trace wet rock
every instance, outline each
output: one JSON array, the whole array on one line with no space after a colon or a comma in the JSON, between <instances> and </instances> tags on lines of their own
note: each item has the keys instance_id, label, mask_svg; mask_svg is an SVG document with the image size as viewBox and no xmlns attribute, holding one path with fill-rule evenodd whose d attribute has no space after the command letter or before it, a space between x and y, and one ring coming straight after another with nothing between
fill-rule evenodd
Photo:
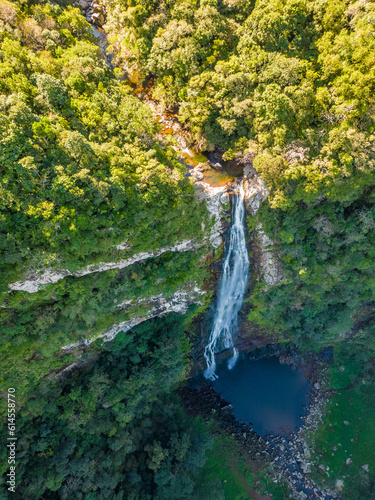
<instances>
[{"instance_id":1,"label":"wet rock","mask_svg":"<svg viewBox=\"0 0 375 500\"><path fill-rule=\"evenodd\" d=\"M297 499L295 500L304 500L308 499L308 496L303 492L298 492L298 494L295 498Z\"/></svg>"},{"instance_id":2,"label":"wet rock","mask_svg":"<svg viewBox=\"0 0 375 500\"><path fill-rule=\"evenodd\" d=\"M223 237L221 235L217 235L219 236L214 237L211 239L211 243L214 248L218 248L222 245L223 241Z\"/></svg>"},{"instance_id":3,"label":"wet rock","mask_svg":"<svg viewBox=\"0 0 375 500\"><path fill-rule=\"evenodd\" d=\"M216 248L220 247L223 242L223 234L224 230L222 217L225 209L229 201L229 198L226 186L220 187L213 187L206 183L198 180L194 183L197 189L195 195L197 200L205 200L208 210L214 218L215 222L211 230L209 237L210 242L213 247ZM199 168L191 170L191 174L198 177L202 175Z\"/></svg>"},{"instance_id":4,"label":"wet rock","mask_svg":"<svg viewBox=\"0 0 375 500\"><path fill-rule=\"evenodd\" d=\"M232 404L228 404L224 406L220 409L223 411L233 411L233 407Z\"/></svg>"},{"instance_id":5,"label":"wet rock","mask_svg":"<svg viewBox=\"0 0 375 500\"><path fill-rule=\"evenodd\" d=\"M95 2L93 2L92 5L92 9L94 13L103 13L103 15L105 10L104 6L99 3Z\"/></svg>"},{"instance_id":6,"label":"wet rock","mask_svg":"<svg viewBox=\"0 0 375 500\"><path fill-rule=\"evenodd\" d=\"M194 169L191 172L191 176L197 181L199 181L203 179L204 177L203 173L198 170Z\"/></svg>"},{"instance_id":7,"label":"wet rock","mask_svg":"<svg viewBox=\"0 0 375 500\"><path fill-rule=\"evenodd\" d=\"M306 462L302 462L301 464L301 468L304 473L307 474L311 473L311 464Z\"/></svg>"},{"instance_id":8,"label":"wet rock","mask_svg":"<svg viewBox=\"0 0 375 500\"><path fill-rule=\"evenodd\" d=\"M299 354L295 352L291 352L285 351L287 352L282 352L278 357L280 364L284 364L289 366L293 368L298 368L303 362L302 356Z\"/></svg>"}]
</instances>

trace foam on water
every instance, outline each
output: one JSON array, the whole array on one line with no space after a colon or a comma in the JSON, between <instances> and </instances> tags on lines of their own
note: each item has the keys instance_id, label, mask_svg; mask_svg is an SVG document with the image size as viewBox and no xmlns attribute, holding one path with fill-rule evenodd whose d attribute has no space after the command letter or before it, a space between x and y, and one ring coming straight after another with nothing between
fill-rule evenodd
<instances>
[{"instance_id":1,"label":"foam on water","mask_svg":"<svg viewBox=\"0 0 375 500\"><path fill-rule=\"evenodd\" d=\"M230 230L229 241L227 246L219 288L217 306L212 329L210 334L209 341L205 349L204 355L207 365L204 375L207 379L213 380L217 379L216 370L215 353L228 349L233 348L233 354L228 363L228 368L233 369L238 358L238 353L237 349L233 347L233 335L237 328L238 322L238 314L241 308L247 287L249 270L249 259L246 245L244 221L245 217L244 194L242 181L238 189L238 193L232 207L232 225Z\"/></svg>"}]
</instances>

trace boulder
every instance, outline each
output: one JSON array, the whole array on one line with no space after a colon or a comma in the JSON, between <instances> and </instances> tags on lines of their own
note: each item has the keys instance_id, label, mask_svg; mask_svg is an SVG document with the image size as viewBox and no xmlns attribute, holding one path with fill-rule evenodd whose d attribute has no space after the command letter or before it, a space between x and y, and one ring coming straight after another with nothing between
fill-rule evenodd
<instances>
[{"instance_id":1,"label":"boulder","mask_svg":"<svg viewBox=\"0 0 375 500\"><path fill-rule=\"evenodd\" d=\"M79 0L79 4L83 11L86 11L89 7L89 3L84 0Z\"/></svg>"},{"instance_id":2,"label":"boulder","mask_svg":"<svg viewBox=\"0 0 375 500\"><path fill-rule=\"evenodd\" d=\"M97 26L102 26L105 22L105 18L103 12L94 12L92 15L92 22Z\"/></svg>"},{"instance_id":3,"label":"boulder","mask_svg":"<svg viewBox=\"0 0 375 500\"><path fill-rule=\"evenodd\" d=\"M310 474L311 472L311 464L307 462L302 462L301 464L301 468L304 474Z\"/></svg>"},{"instance_id":4,"label":"boulder","mask_svg":"<svg viewBox=\"0 0 375 500\"><path fill-rule=\"evenodd\" d=\"M194 168L191 172L191 176L197 181L203 180L204 177L203 173L195 169Z\"/></svg>"}]
</instances>

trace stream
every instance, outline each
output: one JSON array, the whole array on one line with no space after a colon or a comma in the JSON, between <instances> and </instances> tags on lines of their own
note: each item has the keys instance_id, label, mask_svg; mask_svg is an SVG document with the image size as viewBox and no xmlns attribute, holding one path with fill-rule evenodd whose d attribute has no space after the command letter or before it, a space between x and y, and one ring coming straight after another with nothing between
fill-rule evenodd
<instances>
[{"instance_id":1,"label":"stream","mask_svg":"<svg viewBox=\"0 0 375 500\"><path fill-rule=\"evenodd\" d=\"M161 126L161 135L175 139L178 145L174 147L182 164L184 164L189 170L201 165L200 171L203 175L203 181L213 187L222 187L235 180L236 175L238 175L238 166L233 166L233 162L226 162L215 159L215 153L209 153L206 155L191 148L183 145L186 141L184 132L180 126L176 129L176 125L179 125L176 116L167 112L161 113L157 111L152 100L149 98L150 90L149 82L145 81L141 83L133 81L129 76L125 76L125 80L129 83L133 90L133 95L146 104L151 108ZM97 41L97 44L110 69L114 70L114 54L108 51L109 44L106 32L100 27L95 25L92 20L92 16L93 12L92 8L93 2L88 0L89 7L85 13L85 17L92 27L92 32Z\"/></svg>"},{"instance_id":2,"label":"stream","mask_svg":"<svg viewBox=\"0 0 375 500\"><path fill-rule=\"evenodd\" d=\"M309 384L300 371L293 371L290 367L281 365L276 358L246 361L242 359L237 363L239 354L233 343L233 337L238 327L238 317L247 289L250 264L246 245L245 212L243 182L239 181L232 204L232 222L224 254L224 259L212 329L204 353L207 367L204 373L205 378L212 381L216 391L222 394L223 398L233 405L235 417L247 423L251 422L260 436L271 432L282 436L297 428L308 398ZM176 148L181 161L189 168L194 168L198 163L205 164L202 170L204 181L213 186L222 186L234 180L238 172L225 171L216 161L213 154L210 160L203 154L186 148ZM89 6L85 17L92 25L94 35L110 69L113 69L113 54L106 51L109 45L106 33L92 22L92 2L88 2ZM157 116L162 125L162 134L176 136L168 116L162 116ZM218 374L215 358L216 353L232 349L232 355L226 365L220 363ZM145 90L133 84L135 97L141 98L139 93Z\"/></svg>"}]
</instances>

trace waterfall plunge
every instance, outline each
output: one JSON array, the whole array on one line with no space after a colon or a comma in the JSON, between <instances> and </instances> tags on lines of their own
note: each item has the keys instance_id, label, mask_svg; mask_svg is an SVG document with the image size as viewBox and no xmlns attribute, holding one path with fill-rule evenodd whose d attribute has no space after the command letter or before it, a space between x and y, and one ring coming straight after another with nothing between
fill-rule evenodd
<instances>
[{"instance_id":1,"label":"waterfall plunge","mask_svg":"<svg viewBox=\"0 0 375 500\"><path fill-rule=\"evenodd\" d=\"M238 351L233 345L233 334L237 328L238 314L241 308L243 300L247 287L249 267L249 259L245 239L245 229L244 222L245 212L243 182L239 186L239 191L232 209L232 223L226 257L225 257L218 295L217 307L214 319L213 327L209 338L209 342L205 348L204 356L207 363L207 368L204 373L205 378L213 380L217 378L215 372L216 366L215 357L215 353L226 349L233 348L233 355L228 362L228 368L231 369L234 367L238 357Z\"/></svg>"}]
</instances>

